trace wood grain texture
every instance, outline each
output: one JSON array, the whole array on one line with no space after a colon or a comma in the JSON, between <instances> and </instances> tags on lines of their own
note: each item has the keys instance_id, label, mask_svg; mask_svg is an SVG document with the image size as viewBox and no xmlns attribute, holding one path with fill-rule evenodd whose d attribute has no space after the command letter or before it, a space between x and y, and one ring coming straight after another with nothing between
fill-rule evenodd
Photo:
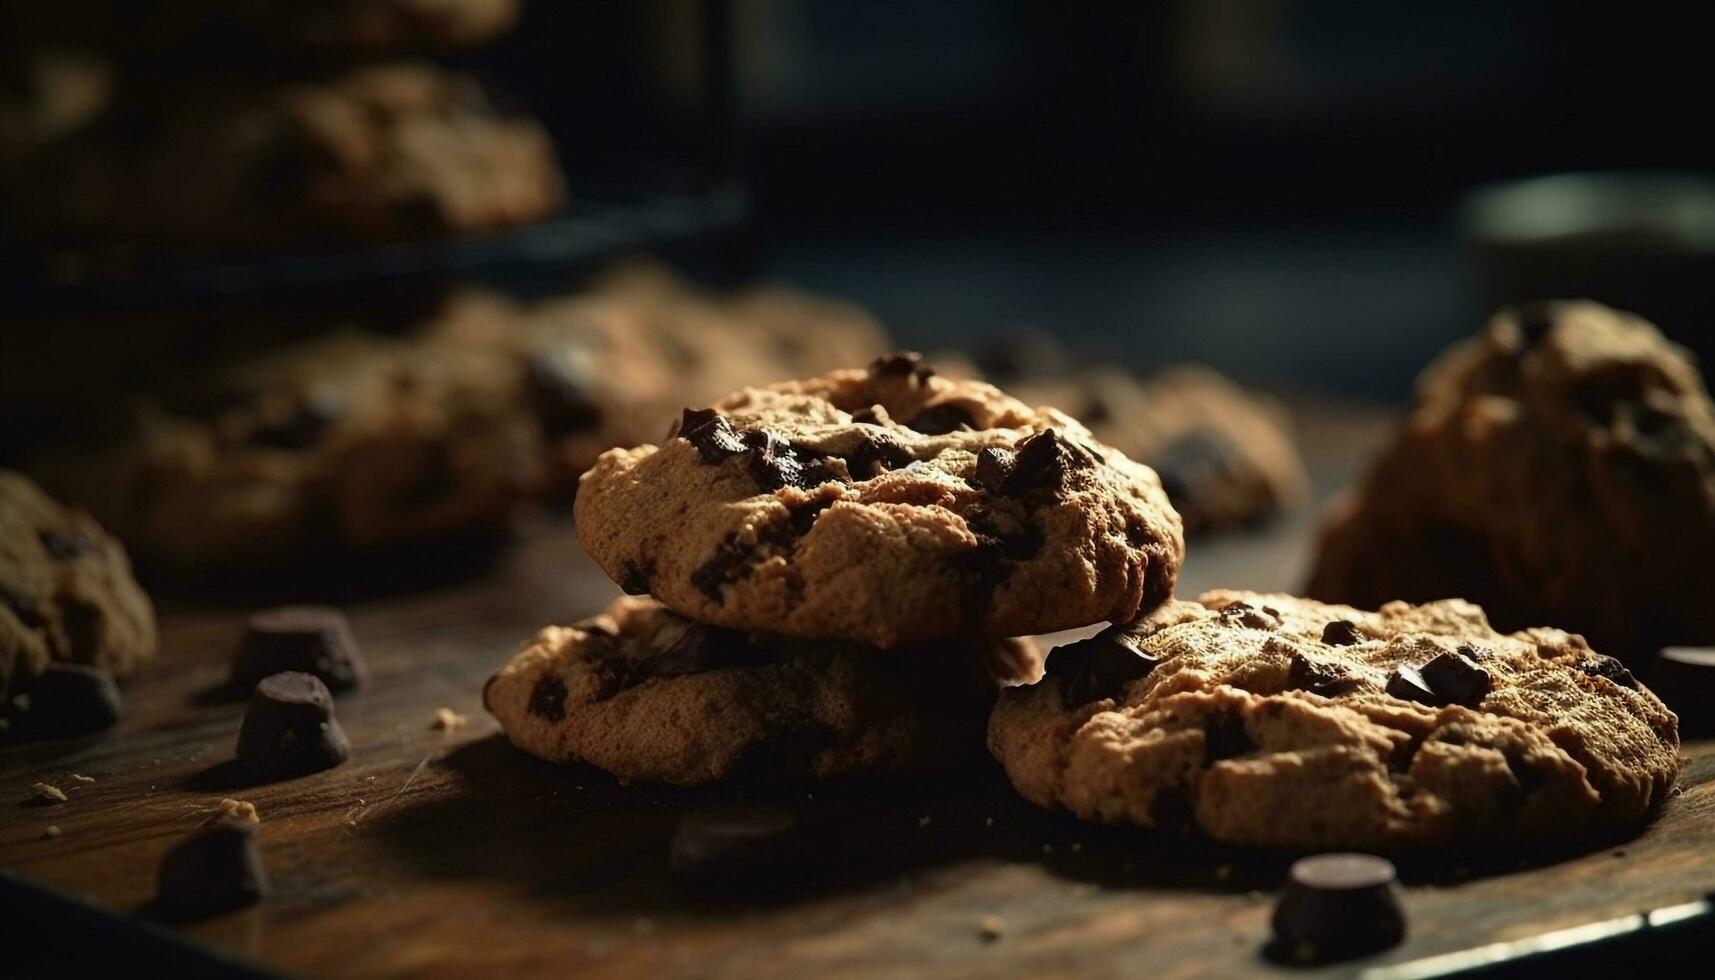
<instances>
[{"instance_id":1,"label":"wood grain texture","mask_svg":"<svg viewBox=\"0 0 1715 980\"><path fill-rule=\"evenodd\" d=\"M0 868L129 916L150 899L157 858L227 795L253 802L263 815L258 839L276 890L270 902L187 927L197 941L282 972L310 975L860 976L1225 976L1283 972L1259 957L1272 900L1290 856L1239 851L1190 840L1088 826L1023 804L985 758L946 778L917 782L744 790L797 808L819 831L800 856L815 886L769 897L724 897L690 890L669 872L666 845L680 813L731 793L620 786L596 770L553 768L511 749L480 705L481 682L537 626L590 613L616 592L578 552L568 524L545 517L528 527L523 541L463 579L347 603L374 675L366 688L337 702L354 756L333 772L250 788L224 781L243 706L218 694L247 606L172 599L162 607L163 657L129 686L124 724L106 737L0 747ZM1715 889L1715 742L1691 744L1679 791L1651 825L1578 854L1446 852L1403 858L1411 933L1404 946L1365 963L1412 958L1684 900ZM1303 572L1312 520L1306 513L1259 535L1195 543L1182 593L1217 586L1291 588ZM1323 491L1341 482L1381 431L1376 416L1307 412L1304 437ZM70 800L50 807L25 804L33 782L60 785ZM468 716L469 727L445 733L430 727L442 705ZM275 600L317 598L313 580ZM988 916L998 917L999 937L983 934Z\"/></svg>"}]
</instances>

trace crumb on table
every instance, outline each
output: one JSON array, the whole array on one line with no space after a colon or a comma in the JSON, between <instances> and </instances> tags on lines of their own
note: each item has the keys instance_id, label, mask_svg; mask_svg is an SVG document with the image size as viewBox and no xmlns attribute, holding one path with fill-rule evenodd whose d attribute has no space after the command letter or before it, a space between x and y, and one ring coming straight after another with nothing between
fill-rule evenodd
<instances>
[{"instance_id":1,"label":"crumb on table","mask_svg":"<svg viewBox=\"0 0 1715 980\"><path fill-rule=\"evenodd\" d=\"M990 914L981 916L978 921L978 930L980 938L986 942L996 941L1004 935L1006 927L1005 920L999 916Z\"/></svg>"},{"instance_id":2,"label":"crumb on table","mask_svg":"<svg viewBox=\"0 0 1715 980\"><path fill-rule=\"evenodd\" d=\"M82 784L93 784L97 780L93 777L78 773L71 773L70 778L75 782Z\"/></svg>"},{"instance_id":3,"label":"crumb on table","mask_svg":"<svg viewBox=\"0 0 1715 980\"><path fill-rule=\"evenodd\" d=\"M204 823L211 824L227 820L256 824L260 822L259 813L254 805L248 801L222 798Z\"/></svg>"},{"instance_id":4,"label":"crumb on table","mask_svg":"<svg viewBox=\"0 0 1715 980\"><path fill-rule=\"evenodd\" d=\"M445 731L453 731L464 727L468 722L468 718L464 715L458 713L447 707L438 707L436 711L436 716L431 726L434 730Z\"/></svg>"},{"instance_id":5,"label":"crumb on table","mask_svg":"<svg viewBox=\"0 0 1715 980\"><path fill-rule=\"evenodd\" d=\"M67 796L59 787L43 782L37 782L32 785L31 790L34 799L44 803L62 803L67 801Z\"/></svg>"}]
</instances>

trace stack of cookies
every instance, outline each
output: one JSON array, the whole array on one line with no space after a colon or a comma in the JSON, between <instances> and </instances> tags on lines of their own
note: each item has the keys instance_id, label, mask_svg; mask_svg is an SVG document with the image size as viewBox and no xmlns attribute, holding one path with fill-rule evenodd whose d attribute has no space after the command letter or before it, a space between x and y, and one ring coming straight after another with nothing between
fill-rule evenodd
<instances>
[{"instance_id":1,"label":"stack of cookies","mask_svg":"<svg viewBox=\"0 0 1715 980\"><path fill-rule=\"evenodd\" d=\"M1129 622L1169 598L1183 554L1182 528L1153 471L1096 441L1083 426L1053 409L1032 409L985 383L941 378L912 354L897 354L811 379L742 390L706 409L685 411L662 444L608 451L582 478L576 508L580 544L629 596L583 623L545 629L488 682L483 699L515 744L553 762L589 762L626 779L702 784L754 772L781 778L929 770L981 749L987 715L999 685L1035 680L1039 662L1024 636L1103 622Z\"/></svg>"}]
</instances>

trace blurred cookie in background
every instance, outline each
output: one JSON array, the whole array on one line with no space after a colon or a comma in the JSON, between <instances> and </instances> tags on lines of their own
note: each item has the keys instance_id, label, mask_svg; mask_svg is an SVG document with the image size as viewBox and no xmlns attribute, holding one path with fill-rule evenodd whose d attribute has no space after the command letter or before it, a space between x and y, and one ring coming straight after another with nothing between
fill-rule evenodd
<instances>
[{"instance_id":1,"label":"blurred cookie in background","mask_svg":"<svg viewBox=\"0 0 1715 980\"><path fill-rule=\"evenodd\" d=\"M1503 630L1546 621L1583 634L1598 647L1639 666L1664 645L1715 643L1715 577L1708 558L1715 549L1715 411L1693 357L1640 318L1589 301L1556 301L1504 307L1478 336L1453 346L1423 371L1411 414L1362 480L1330 513L1308 589L1313 597L1370 608L1390 600L1420 601L1460 594L1482 604Z\"/></svg>"},{"instance_id":2,"label":"blurred cookie in background","mask_svg":"<svg viewBox=\"0 0 1715 980\"><path fill-rule=\"evenodd\" d=\"M17 160L38 148L68 136L100 114L111 96L113 81L112 67L99 57L73 49L54 49L28 52L0 51L0 169L16 165Z\"/></svg>"},{"instance_id":3,"label":"blurred cookie in background","mask_svg":"<svg viewBox=\"0 0 1715 980\"><path fill-rule=\"evenodd\" d=\"M268 83L231 79L184 80L139 88L74 137L43 149L9 174L4 197L21 230L43 240L210 252L315 244L405 241L508 228L548 216L564 201L564 183L552 143L536 120L500 110L477 80L421 63L358 68L323 80Z\"/></svg>"}]
</instances>

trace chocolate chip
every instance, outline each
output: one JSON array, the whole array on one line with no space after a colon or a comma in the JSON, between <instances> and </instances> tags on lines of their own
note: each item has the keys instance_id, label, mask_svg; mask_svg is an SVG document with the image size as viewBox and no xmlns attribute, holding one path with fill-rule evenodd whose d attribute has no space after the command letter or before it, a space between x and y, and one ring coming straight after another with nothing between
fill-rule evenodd
<instances>
[{"instance_id":1,"label":"chocolate chip","mask_svg":"<svg viewBox=\"0 0 1715 980\"><path fill-rule=\"evenodd\" d=\"M800 819L792 812L770 806L744 803L711 806L686 813L679 820L670 842L670 866L675 876L699 887L748 890L781 885L814 867L814 862L806 860L804 833Z\"/></svg>"},{"instance_id":2,"label":"chocolate chip","mask_svg":"<svg viewBox=\"0 0 1715 980\"><path fill-rule=\"evenodd\" d=\"M1258 608L1244 602L1233 602L1221 608L1219 618L1225 623L1253 629L1270 630L1278 628L1280 624L1278 611L1268 607Z\"/></svg>"},{"instance_id":3,"label":"chocolate chip","mask_svg":"<svg viewBox=\"0 0 1715 980\"><path fill-rule=\"evenodd\" d=\"M1038 489L1056 488L1062 485L1067 474L1090 466L1092 461L1088 454L1054 430L1048 429L1029 437L1021 443L1016 455L1013 470L1002 483L1001 493L1018 498Z\"/></svg>"},{"instance_id":4,"label":"chocolate chip","mask_svg":"<svg viewBox=\"0 0 1715 980\"><path fill-rule=\"evenodd\" d=\"M1385 689L1387 694L1396 698L1432 706L1439 706L1441 700L1424 679L1417 668L1406 665L1401 665L1395 669L1389 677Z\"/></svg>"},{"instance_id":5,"label":"chocolate chip","mask_svg":"<svg viewBox=\"0 0 1715 980\"><path fill-rule=\"evenodd\" d=\"M308 392L285 417L261 420L250 436L250 442L260 446L290 450L301 450L312 446L329 426L338 421L343 409L342 401L330 391Z\"/></svg>"},{"instance_id":6,"label":"chocolate chip","mask_svg":"<svg viewBox=\"0 0 1715 980\"><path fill-rule=\"evenodd\" d=\"M1347 620L1334 620L1325 625L1320 639L1323 644L1334 646L1347 646L1357 644L1366 638L1359 632L1356 624Z\"/></svg>"},{"instance_id":7,"label":"chocolate chip","mask_svg":"<svg viewBox=\"0 0 1715 980\"><path fill-rule=\"evenodd\" d=\"M43 531L40 535L40 541L51 557L57 561L67 561L74 560L94 551L96 546L87 536L76 532Z\"/></svg>"},{"instance_id":8,"label":"chocolate chip","mask_svg":"<svg viewBox=\"0 0 1715 980\"><path fill-rule=\"evenodd\" d=\"M747 470L760 489L771 492L790 486L801 489L808 489L837 479L825 459L809 451L793 446L780 436L764 430L749 430L740 437L747 451Z\"/></svg>"},{"instance_id":9,"label":"chocolate chip","mask_svg":"<svg viewBox=\"0 0 1715 980\"><path fill-rule=\"evenodd\" d=\"M1328 963L1369 954L1395 945L1403 939L1407 928L1393 864L1384 859L1366 854L1336 853L1303 858L1294 864L1272 918L1274 938L1268 954L1275 959L1302 964Z\"/></svg>"},{"instance_id":10,"label":"chocolate chip","mask_svg":"<svg viewBox=\"0 0 1715 980\"><path fill-rule=\"evenodd\" d=\"M1622 687L1635 688L1638 683L1631 672L1619 659L1596 653L1592 653L1577 665L1579 670L1588 676L1604 678Z\"/></svg>"},{"instance_id":11,"label":"chocolate chip","mask_svg":"<svg viewBox=\"0 0 1715 980\"><path fill-rule=\"evenodd\" d=\"M329 769L347 760L350 745L334 714L332 698L326 686L317 676L302 672L284 672L264 678L256 686L247 705L235 752L239 761L259 772L276 776L300 775Z\"/></svg>"},{"instance_id":12,"label":"chocolate chip","mask_svg":"<svg viewBox=\"0 0 1715 980\"><path fill-rule=\"evenodd\" d=\"M929 406L904 423L908 427L923 434L939 435L976 427L975 418L967 407L955 403L945 402Z\"/></svg>"},{"instance_id":13,"label":"chocolate chip","mask_svg":"<svg viewBox=\"0 0 1715 980\"><path fill-rule=\"evenodd\" d=\"M714 551L711 555L694 570L691 577L692 582L703 594L716 601L720 600L726 583L736 579L736 572L747 564L754 550L754 546L743 543L734 535L729 535Z\"/></svg>"},{"instance_id":14,"label":"chocolate chip","mask_svg":"<svg viewBox=\"0 0 1715 980\"><path fill-rule=\"evenodd\" d=\"M770 659L755 646L743 632L692 623L669 648L640 662L640 672L649 677L671 677L700 673L729 667L767 663Z\"/></svg>"},{"instance_id":15,"label":"chocolate chip","mask_svg":"<svg viewBox=\"0 0 1715 980\"><path fill-rule=\"evenodd\" d=\"M695 410L686 408L683 412L677 433L678 437L686 439L696 448L705 464L716 464L745 451L745 445L727 418L711 409Z\"/></svg>"},{"instance_id":16,"label":"chocolate chip","mask_svg":"<svg viewBox=\"0 0 1715 980\"><path fill-rule=\"evenodd\" d=\"M270 884L261 863L255 840L256 825L242 820L222 820L196 832L173 846L163 857L157 873L156 900L159 911L171 917L201 917L250 905L268 897Z\"/></svg>"},{"instance_id":17,"label":"chocolate chip","mask_svg":"<svg viewBox=\"0 0 1715 980\"><path fill-rule=\"evenodd\" d=\"M231 681L234 687L247 692L266 676L291 671L310 673L319 678L330 691L345 692L359 687L367 675L366 665L344 612L336 608L323 606L288 606L261 611L251 615L232 660Z\"/></svg>"},{"instance_id":18,"label":"chocolate chip","mask_svg":"<svg viewBox=\"0 0 1715 980\"><path fill-rule=\"evenodd\" d=\"M1419 675L1440 700L1440 704L1454 704L1476 708L1491 690L1492 680L1489 672L1478 664L1473 657L1463 651L1439 654L1419 669Z\"/></svg>"},{"instance_id":19,"label":"chocolate chip","mask_svg":"<svg viewBox=\"0 0 1715 980\"><path fill-rule=\"evenodd\" d=\"M1516 752L1507 752L1504 757L1520 796L1527 796L1539 789L1547 783L1547 775Z\"/></svg>"},{"instance_id":20,"label":"chocolate chip","mask_svg":"<svg viewBox=\"0 0 1715 980\"><path fill-rule=\"evenodd\" d=\"M1351 692L1358 686L1357 681L1350 677L1343 667L1325 661L1313 660L1294 651L1290 659L1287 683L1289 688L1305 691L1327 697L1333 697Z\"/></svg>"},{"instance_id":21,"label":"chocolate chip","mask_svg":"<svg viewBox=\"0 0 1715 980\"><path fill-rule=\"evenodd\" d=\"M880 417L876 410L877 405L861 408L851 413L851 419L855 423L876 425L880 423Z\"/></svg>"},{"instance_id":22,"label":"chocolate chip","mask_svg":"<svg viewBox=\"0 0 1715 980\"><path fill-rule=\"evenodd\" d=\"M109 672L90 666L70 663L50 663L43 672L28 682L29 708L16 719L20 734L34 738L55 738L87 734L111 728L120 719L122 700L118 688Z\"/></svg>"},{"instance_id":23,"label":"chocolate chip","mask_svg":"<svg viewBox=\"0 0 1715 980\"><path fill-rule=\"evenodd\" d=\"M999 493L1007 478L1011 473L1016 463L1015 454L1008 450L999 448L986 447L978 451L974 480L975 484L993 493Z\"/></svg>"},{"instance_id":24,"label":"chocolate chip","mask_svg":"<svg viewBox=\"0 0 1715 980\"><path fill-rule=\"evenodd\" d=\"M564 346L534 351L526 362L527 389L530 402L544 433L551 437L562 437L595 428L602 421L602 409L594 394L594 379L590 375L590 367L579 351Z\"/></svg>"},{"instance_id":25,"label":"chocolate chip","mask_svg":"<svg viewBox=\"0 0 1715 980\"><path fill-rule=\"evenodd\" d=\"M636 596L649 595L651 588L652 572L636 562L626 561L624 565L624 573L620 584L623 591L628 595Z\"/></svg>"},{"instance_id":26,"label":"chocolate chip","mask_svg":"<svg viewBox=\"0 0 1715 980\"><path fill-rule=\"evenodd\" d=\"M1555 308L1553 303L1545 301L1519 303L1512 310L1520 332L1524 350L1528 350L1537 346L1540 342L1553 328L1555 321L1554 316Z\"/></svg>"},{"instance_id":27,"label":"chocolate chip","mask_svg":"<svg viewBox=\"0 0 1715 980\"><path fill-rule=\"evenodd\" d=\"M879 472L903 468L913 461L912 453L889 437L864 434L846 457L848 471L855 480L870 479Z\"/></svg>"},{"instance_id":28,"label":"chocolate chip","mask_svg":"<svg viewBox=\"0 0 1715 980\"><path fill-rule=\"evenodd\" d=\"M791 512L788 524L791 534L796 537L801 537L809 533L819 516L835 502L830 499L822 499L801 506Z\"/></svg>"},{"instance_id":29,"label":"chocolate chip","mask_svg":"<svg viewBox=\"0 0 1715 980\"><path fill-rule=\"evenodd\" d=\"M532 688L527 710L529 714L550 722L562 722L566 716L565 702L568 695L568 689L563 679L553 675L544 675L538 679Z\"/></svg>"},{"instance_id":30,"label":"chocolate chip","mask_svg":"<svg viewBox=\"0 0 1715 980\"><path fill-rule=\"evenodd\" d=\"M1069 710L1102 699L1119 697L1129 683L1147 677L1161 661L1144 650L1141 643L1148 636L1115 624L1088 638L1055 648L1048 657L1045 668L1047 676L1058 678L1062 704Z\"/></svg>"},{"instance_id":31,"label":"chocolate chip","mask_svg":"<svg viewBox=\"0 0 1715 980\"><path fill-rule=\"evenodd\" d=\"M1214 713L1206 719L1204 724L1205 746L1205 764L1211 764L1215 762L1248 754L1258 747L1249 734L1243 716L1235 710Z\"/></svg>"},{"instance_id":32,"label":"chocolate chip","mask_svg":"<svg viewBox=\"0 0 1715 980\"><path fill-rule=\"evenodd\" d=\"M911 351L901 351L878 357L869 365L869 370L872 375L878 377L900 377L912 374L920 382L936 373L933 368L923 364L921 355Z\"/></svg>"}]
</instances>

